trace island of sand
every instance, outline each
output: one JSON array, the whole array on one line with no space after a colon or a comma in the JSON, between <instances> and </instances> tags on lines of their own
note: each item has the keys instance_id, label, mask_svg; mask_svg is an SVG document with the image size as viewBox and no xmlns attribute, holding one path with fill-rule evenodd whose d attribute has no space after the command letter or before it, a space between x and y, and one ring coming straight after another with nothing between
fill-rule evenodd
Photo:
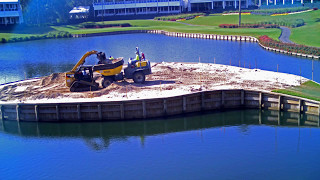
<instances>
[{"instance_id":1,"label":"island of sand","mask_svg":"<svg viewBox=\"0 0 320 180\"><path fill-rule=\"evenodd\" d=\"M69 88L65 86L65 73L55 73L45 77L38 78L12 83L5 84L0 86L0 104L15 103L47 103L80 102L109 101L120 101L169 97L198 92L205 91L229 89L240 89L266 91L269 92L275 89L286 88L299 85L308 79L299 76L256 69L252 69L223 65L218 64L196 63L192 63L162 62L162 63L152 63L152 74L147 76L145 84L136 84L131 80L127 80L116 82L106 88L102 88L96 91L78 92L70 92Z\"/></svg>"}]
</instances>

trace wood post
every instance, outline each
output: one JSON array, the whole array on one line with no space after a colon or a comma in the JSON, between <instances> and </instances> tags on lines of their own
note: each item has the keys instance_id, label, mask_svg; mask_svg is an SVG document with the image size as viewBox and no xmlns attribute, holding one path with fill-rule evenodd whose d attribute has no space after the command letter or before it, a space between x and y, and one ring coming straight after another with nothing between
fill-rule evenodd
<instances>
[{"instance_id":1,"label":"wood post","mask_svg":"<svg viewBox=\"0 0 320 180\"><path fill-rule=\"evenodd\" d=\"M142 114L143 118L146 118L147 116L146 107L146 103L144 99L142 102Z\"/></svg>"},{"instance_id":2,"label":"wood post","mask_svg":"<svg viewBox=\"0 0 320 180\"><path fill-rule=\"evenodd\" d=\"M278 102L278 111L281 111L282 107L282 97L283 96L279 95Z\"/></svg>"},{"instance_id":3,"label":"wood post","mask_svg":"<svg viewBox=\"0 0 320 180\"><path fill-rule=\"evenodd\" d=\"M102 109L100 104L99 103L97 107L98 109L98 114L99 120L102 120L103 119L102 114Z\"/></svg>"},{"instance_id":4,"label":"wood post","mask_svg":"<svg viewBox=\"0 0 320 180\"><path fill-rule=\"evenodd\" d=\"M225 108L224 107L225 101L225 93L222 89L221 94L221 109Z\"/></svg>"},{"instance_id":5,"label":"wood post","mask_svg":"<svg viewBox=\"0 0 320 180\"><path fill-rule=\"evenodd\" d=\"M163 101L163 114L166 115L167 115L167 101L165 98Z\"/></svg>"},{"instance_id":6,"label":"wood post","mask_svg":"<svg viewBox=\"0 0 320 180\"><path fill-rule=\"evenodd\" d=\"M124 113L124 104L122 104L124 103L120 104L120 118L123 119L125 118Z\"/></svg>"},{"instance_id":7,"label":"wood post","mask_svg":"<svg viewBox=\"0 0 320 180\"><path fill-rule=\"evenodd\" d=\"M183 96L183 111L185 114L187 107L186 96Z\"/></svg>"},{"instance_id":8,"label":"wood post","mask_svg":"<svg viewBox=\"0 0 320 180\"><path fill-rule=\"evenodd\" d=\"M60 106L56 105L56 120L58 120L59 122L60 118L60 114L59 107Z\"/></svg>"},{"instance_id":9,"label":"wood post","mask_svg":"<svg viewBox=\"0 0 320 180\"><path fill-rule=\"evenodd\" d=\"M318 123L318 127L320 127L320 103L318 106L318 117L319 115Z\"/></svg>"},{"instance_id":10,"label":"wood post","mask_svg":"<svg viewBox=\"0 0 320 180\"><path fill-rule=\"evenodd\" d=\"M304 104L303 100L299 99L299 113L303 113L304 109L303 111L303 102Z\"/></svg>"},{"instance_id":11,"label":"wood post","mask_svg":"<svg viewBox=\"0 0 320 180\"><path fill-rule=\"evenodd\" d=\"M259 94L259 109L262 109L263 103L263 94L261 91Z\"/></svg>"},{"instance_id":12,"label":"wood post","mask_svg":"<svg viewBox=\"0 0 320 180\"><path fill-rule=\"evenodd\" d=\"M201 110L205 110L205 96L204 92L201 92Z\"/></svg>"},{"instance_id":13,"label":"wood post","mask_svg":"<svg viewBox=\"0 0 320 180\"><path fill-rule=\"evenodd\" d=\"M39 109L38 105L36 105L34 106L35 112L35 117L36 121L39 121Z\"/></svg>"},{"instance_id":14,"label":"wood post","mask_svg":"<svg viewBox=\"0 0 320 180\"><path fill-rule=\"evenodd\" d=\"M79 103L77 106L77 117L80 122L81 119L81 108Z\"/></svg>"},{"instance_id":15,"label":"wood post","mask_svg":"<svg viewBox=\"0 0 320 180\"><path fill-rule=\"evenodd\" d=\"M4 106L2 105L0 105L1 116L1 120L4 120Z\"/></svg>"},{"instance_id":16,"label":"wood post","mask_svg":"<svg viewBox=\"0 0 320 180\"><path fill-rule=\"evenodd\" d=\"M259 113L259 124L262 124L262 113L260 108Z\"/></svg>"},{"instance_id":17,"label":"wood post","mask_svg":"<svg viewBox=\"0 0 320 180\"><path fill-rule=\"evenodd\" d=\"M241 106L244 106L244 101L245 103L244 98L244 90L241 90Z\"/></svg>"},{"instance_id":18,"label":"wood post","mask_svg":"<svg viewBox=\"0 0 320 180\"><path fill-rule=\"evenodd\" d=\"M278 114L278 125L281 125L281 111L279 109Z\"/></svg>"},{"instance_id":19,"label":"wood post","mask_svg":"<svg viewBox=\"0 0 320 180\"><path fill-rule=\"evenodd\" d=\"M19 121L20 121L20 105L16 105L16 120Z\"/></svg>"}]
</instances>

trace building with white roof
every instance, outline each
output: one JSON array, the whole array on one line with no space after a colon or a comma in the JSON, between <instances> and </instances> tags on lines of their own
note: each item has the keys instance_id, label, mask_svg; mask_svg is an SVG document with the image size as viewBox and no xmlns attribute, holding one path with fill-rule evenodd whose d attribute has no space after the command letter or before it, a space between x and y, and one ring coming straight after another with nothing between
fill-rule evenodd
<instances>
[{"instance_id":1,"label":"building with white roof","mask_svg":"<svg viewBox=\"0 0 320 180\"><path fill-rule=\"evenodd\" d=\"M239 7L239 0L188 0L188 11L211 11L215 9L238 9ZM251 5L251 0L241 0L241 8L248 8L249 5Z\"/></svg>"},{"instance_id":2,"label":"building with white roof","mask_svg":"<svg viewBox=\"0 0 320 180\"><path fill-rule=\"evenodd\" d=\"M22 12L20 4L20 0L0 0L0 25L16 24L20 24L23 23L23 19Z\"/></svg>"},{"instance_id":3,"label":"building with white roof","mask_svg":"<svg viewBox=\"0 0 320 180\"><path fill-rule=\"evenodd\" d=\"M69 12L70 18L71 19L84 19L89 17L89 12L90 6L78 6L80 7L75 7Z\"/></svg>"},{"instance_id":4,"label":"building with white roof","mask_svg":"<svg viewBox=\"0 0 320 180\"><path fill-rule=\"evenodd\" d=\"M94 12L94 16L97 17L105 16L126 15L136 15L157 14L166 14L170 13L172 14L177 13L181 13L183 9L184 4L183 0L94 0L93 4Z\"/></svg>"}]
</instances>

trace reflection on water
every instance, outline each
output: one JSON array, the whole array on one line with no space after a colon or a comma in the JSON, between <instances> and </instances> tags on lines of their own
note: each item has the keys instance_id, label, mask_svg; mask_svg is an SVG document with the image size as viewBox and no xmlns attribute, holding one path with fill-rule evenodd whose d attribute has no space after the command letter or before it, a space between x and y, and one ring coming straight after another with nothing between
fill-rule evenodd
<instances>
[{"instance_id":1,"label":"reflection on water","mask_svg":"<svg viewBox=\"0 0 320 180\"><path fill-rule=\"evenodd\" d=\"M74 65L74 64L67 63L58 65L47 63L40 63L36 65L27 63L24 66L26 74L26 78L40 77L44 76L49 75L56 72L66 72L71 70Z\"/></svg>"},{"instance_id":2,"label":"reflection on water","mask_svg":"<svg viewBox=\"0 0 320 180\"><path fill-rule=\"evenodd\" d=\"M241 110L182 117L136 121L100 122L90 123L30 123L11 121L0 121L0 177L7 179L126 179L263 179L320 179L318 171L319 164L320 136L319 117L306 115L300 116L294 113L281 113L270 111L248 110Z\"/></svg>"},{"instance_id":3,"label":"reflection on water","mask_svg":"<svg viewBox=\"0 0 320 180\"><path fill-rule=\"evenodd\" d=\"M296 113L271 111L249 110L245 110L241 111L234 111L201 115L197 115L185 117L155 120L133 121L107 122L81 123L37 123L9 121L1 121L0 131L11 134L28 137L62 138L71 137L81 137L89 147L95 150L101 150L109 147L110 141L124 141L131 137L140 137L142 145L146 137L157 135L174 133L188 131L203 130L207 129L231 126L237 126L239 132L245 135L250 133L250 129L251 125L266 125L292 127L319 127L319 119L317 116L307 115L300 116Z\"/></svg>"}]
</instances>

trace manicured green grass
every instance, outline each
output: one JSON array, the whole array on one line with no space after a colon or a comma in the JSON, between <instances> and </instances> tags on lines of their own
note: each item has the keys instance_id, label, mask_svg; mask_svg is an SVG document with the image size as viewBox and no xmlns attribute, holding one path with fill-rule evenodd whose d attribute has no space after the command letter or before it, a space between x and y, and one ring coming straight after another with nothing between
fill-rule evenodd
<instances>
[{"instance_id":1,"label":"manicured green grass","mask_svg":"<svg viewBox=\"0 0 320 180\"><path fill-rule=\"evenodd\" d=\"M309 46L320 47L320 22L316 23L296 28L292 28L291 31L292 33L290 37L290 40L298 44L308 44Z\"/></svg>"},{"instance_id":2,"label":"manicured green grass","mask_svg":"<svg viewBox=\"0 0 320 180\"><path fill-rule=\"evenodd\" d=\"M233 35L249 35L257 37L266 34L273 38L278 38L281 32L279 29L254 29L246 28L248 29L243 28L233 29L225 29L213 26L192 26L175 22L152 21L150 20L137 20L135 21L122 21L117 23L130 23L133 27L113 28L89 29L78 29L74 27L68 26L64 26L54 27L56 30L69 32L73 34L84 34L93 33L108 32L115 31L138 30L151 30L155 29L160 30L165 30L171 32L176 32L203 33L210 34ZM110 23L115 23L113 22L107 22Z\"/></svg>"},{"instance_id":3,"label":"manicured green grass","mask_svg":"<svg viewBox=\"0 0 320 180\"><path fill-rule=\"evenodd\" d=\"M289 95L301 97L313 100L320 101L320 84L317 83L312 81L307 81L299 86L287 89L283 89L273 90L273 92L281 93L283 94L287 94Z\"/></svg>"}]
</instances>

